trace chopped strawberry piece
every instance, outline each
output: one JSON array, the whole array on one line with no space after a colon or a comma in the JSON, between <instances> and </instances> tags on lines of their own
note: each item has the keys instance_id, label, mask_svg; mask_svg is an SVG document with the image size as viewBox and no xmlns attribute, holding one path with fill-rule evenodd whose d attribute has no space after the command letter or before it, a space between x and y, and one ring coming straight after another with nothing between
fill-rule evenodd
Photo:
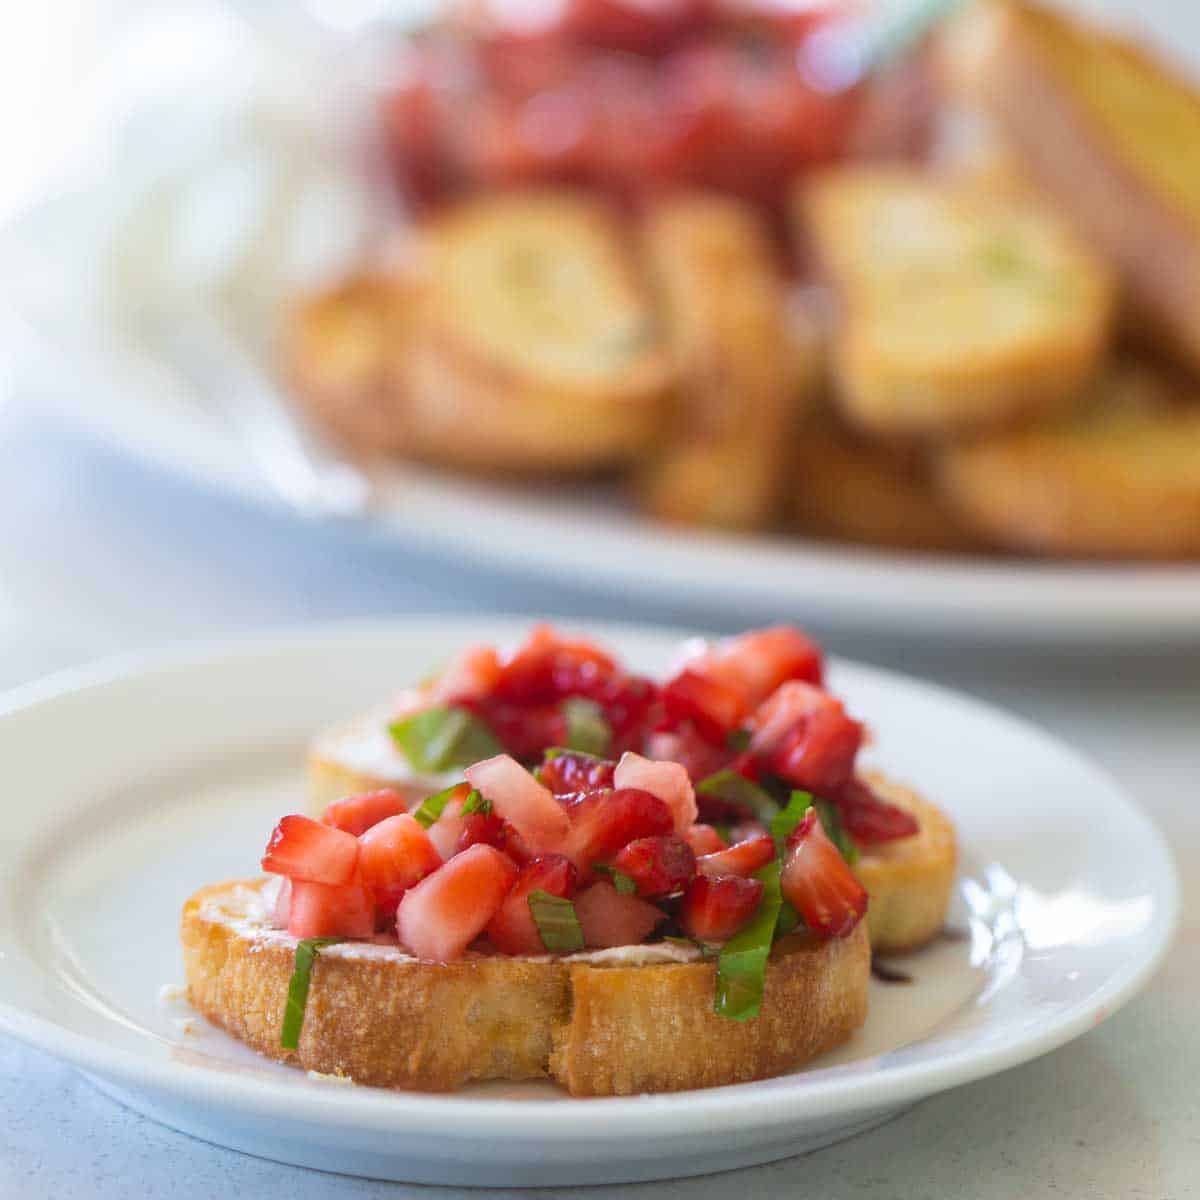
<instances>
[{"instance_id":1,"label":"chopped strawberry piece","mask_svg":"<svg viewBox=\"0 0 1200 1200\"><path fill-rule=\"evenodd\" d=\"M355 836L359 836L384 819L407 811L408 807L404 797L397 790L389 788L336 800L327 807L321 819L322 823L342 830Z\"/></svg>"},{"instance_id":2,"label":"chopped strawberry piece","mask_svg":"<svg viewBox=\"0 0 1200 1200\"><path fill-rule=\"evenodd\" d=\"M769 835L770 831L764 823L756 819L748 818L737 822L731 825L729 831L729 842L731 846L751 839Z\"/></svg>"},{"instance_id":3,"label":"chopped strawberry piece","mask_svg":"<svg viewBox=\"0 0 1200 1200\"><path fill-rule=\"evenodd\" d=\"M727 843L712 825L697 823L689 828L684 835L685 839L698 857L715 853L726 848Z\"/></svg>"},{"instance_id":4,"label":"chopped strawberry piece","mask_svg":"<svg viewBox=\"0 0 1200 1200\"><path fill-rule=\"evenodd\" d=\"M469 945L485 928L502 905L517 876L517 868L504 854L490 846L477 844L458 854L403 895L397 911L397 931L400 943L419 959L447 962L457 960Z\"/></svg>"},{"instance_id":5,"label":"chopped strawberry piece","mask_svg":"<svg viewBox=\"0 0 1200 1200\"><path fill-rule=\"evenodd\" d=\"M698 941L720 943L728 940L753 918L761 902L764 886L761 881L732 875L714 878L698 874L682 897L679 912L679 923L687 935Z\"/></svg>"},{"instance_id":6,"label":"chopped strawberry piece","mask_svg":"<svg viewBox=\"0 0 1200 1200\"><path fill-rule=\"evenodd\" d=\"M736 672L742 683L747 704L752 707L762 702L783 683L794 679L818 685L822 682L823 670L821 651L817 645L797 630L785 625L744 633L727 643L722 656L726 669Z\"/></svg>"},{"instance_id":7,"label":"chopped strawberry piece","mask_svg":"<svg viewBox=\"0 0 1200 1200\"><path fill-rule=\"evenodd\" d=\"M614 773L614 782L617 789L640 789L660 798L671 811L676 832L682 834L696 821L697 809L694 791L686 768L678 763L655 761L627 751L620 760Z\"/></svg>"},{"instance_id":8,"label":"chopped strawberry piece","mask_svg":"<svg viewBox=\"0 0 1200 1200\"><path fill-rule=\"evenodd\" d=\"M717 746L701 736L690 722L686 722L673 730L659 730L652 733L646 738L646 756L657 761L675 762L684 766L690 779L699 781L724 768L729 762L729 750L724 746Z\"/></svg>"},{"instance_id":9,"label":"chopped strawberry piece","mask_svg":"<svg viewBox=\"0 0 1200 1200\"><path fill-rule=\"evenodd\" d=\"M784 896L795 908L810 931L824 937L845 937L851 932L866 913L868 901L867 892L852 873L835 846L825 834L815 809L810 809L788 839L787 853L781 876L781 888Z\"/></svg>"},{"instance_id":10,"label":"chopped strawberry piece","mask_svg":"<svg viewBox=\"0 0 1200 1200\"><path fill-rule=\"evenodd\" d=\"M505 821L513 826L528 849L535 854L559 850L570 830L570 822L554 795L509 755L498 755L465 770L466 778L492 805L495 812Z\"/></svg>"},{"instance_id":11,"label":"chopped strawberry piece","mask_svg":"<svg viewBox=\"0 0 1200 1200\"><path fill-rule=\"evenodd\" d=\"M534 761L549 747L563 744L567 737L568 726L558 701L537 705L524 705L487 698L481 701L468 702L465 706L481 718L508 752L521 761Z\"/></svg>"},{"instance_id":12,"label":"chopped strawberry piece","mask_svg":"<svg viewBox=\"0 0 1200 1200\"><path fill-rule=\"evenodd\" d=\"M507 853L509 840L508 827L502 819L495 813L472 812L463 819L463 828L456 847L457 853L475 844L487 844Z\"/></svg>"},{"instance_id":13,"label":"chopped strawberry piece","mask_svg":"<svg viewBox=\"0 0 1200 1200\"><path fill-rule=\"evenodd\" d=\"M434 682L430 691L431 702L435 704L446 704L483 698L492 692L500 678L501 668L498 654L494 648L486 645L468 646L454 658Z\"/></svg>"},{"instance_id":14,"label":"chopped strawberry piece","mask_svg":"<svg viewBox=\"0 0 1200 1200\"><path fill-rule=\"evenodd\" d=\"M748 877L771 861L775 854L774 840L768 835L759 835L736 843L723 850L701 856L696 860L696 868L699 873L713 878L726 875Z\"/></svg>"},{"instance_id":15,"label":"chopped strawberry piece","mask_svg":"<svg viewBox=\"0 0 1200 1200\"><path fill-rule=\"evenodd\" d=\"M542 783L556 795L589 791L612 786L616 762L571 752L565 752L545 761L537 771Z\"/></svg>"},{"instance_id":16,"label":"chopped strawberry piece","mask_svg":"<svg viewBox=\"0 0 1200 1200\"><path fill-rule=\"evenodd\" d=\"M529 897L532 892L540 890L557 897L569 898L574 895L579 875L572 863L562 855L550 854L532 859L522 867L516 881L504 902L488 924L485 932L500 952L511 955L544 954L546 950L529 907Z\"/></svg>"},{"instance_id":17,"label":"chopped strawberry piece","mask_svg":"<svg viewBox=\"0 0 1200 1200\"><path fill-rule=\"evenodd\" d=\"M610 858L629 842L638 838L670 833L674 824L671 812L662 800L648 792L634 788L618 788L614 790L603 789L575 798L567 798L570 830L562 846L563 852L585 873L594 863Z\"/></svg>"},{"instance_id":18,"label":"chopped strawberry piece","mask_svg":"<svg viewBox=\"0 0 1200 1200\"><path fill-rule=\"evenodd\" d=\"M375 904L369 890L357 883L335 886L293 878L292 883L287 927L289 934L298 938L330 937L369 939L375 932Z\"/></svg>"},{"instance_id":19,"label":"chopped strawberry piece","mask_svg":"<svg viewBox=\"0 0 1200 1200\"><path fill-rule=\"evenodd\" d=\"M465 784L446 803L441 813L428 830L430 840L441 857L446 861L456 853L466 825L466 819L460 813L470 789Z\"/></svg>"},{"instance_id":20,"label":"chopped strawberry piece","mask_svg":"<svg viewBox=\"0 0 1200 1200\"><path fill-rule=\"evenodd\" d=\"M276 894L272 915L272 927L276 929L287 929L289 921L292 884L290 879L284 877L279 880L280 886Z\"/></svg>"},{"instance_id":21,"label":"chopped strawberry piece","mask_svg":"<svg viewBox=\"0 0 1200 1200\"><path fill-rule=\"evenodd\" d=\"M739 691L716 679L696 671L685 668L664 686L662 696L667 720L673 726L689 720L703 738L714 744L723 745L730 731L734 729L746 711L746 703Z\"/></svg>"},{"instance_id":22,"label":"chopped strawberry piece","mask_svg":"<svg viewBox=\"0 0 1200 1200\"><path fill-rule=\"evenodd\" d=\"M654 905L634 895L618 893L610 881L602 881L592 885L576 897L574 904L586 945L592 949L641 944L665 918L665 914Z\"/></svg>"},{"instance_id":23,"label":"chopped strawberry piece","mask_svg":"<svg viewBox=\"0 0 1200 1200\"><path fill-rule=\"evenodd\" d=\"M302 880L330 885L349 884L355 876L359 853L358 840L352 835L301 815L290 815L282 818L274 830L261 863L263 871Z\"/></svg>"},{"instance_id":24,"label":"chopped strawberry piece","mask_svg":"<svg viewBox=\"0 0 1200 1200\"><path fill-rule=\"evenodd\" d=\"M582 694L600 679L614 673L617 665L608 654L586 640L563 638L547 625L539 625L532 630L527 640L502 667L493 692L495 698L525 705L550 702L568 695Z\"/></svg>"},{"instance_id":25,"label":"chopped strawberry piece","mask_svg":"<svg viewBox=\"0 0 1200 1200\"><path fill-rule=\"evenodd\" d=\"M695 876L697 865L695 854L686 841L675 835L640 838L629 843L614 857L612 865L634 881L639 895L647 897L667 896L682 890Z\"/></svg>"},{"instance_id":26,"label":"chopped strawberry piece","mask_svg":"<svg viewBox=\"0 0 1200 1200\"><path fill-rule=\"evenodd\" d=\"M836 806L844 830L854 841L866 845L884 842L915 835L919 832L919 823L911 813L881 799L868 784L859 779L852 779L836 797Z\"/></svg>"},{"instance_id":27,"label":"chopped strawberry piece","mask_svg":"<svg viewBox=\"0 0 1200 1200\"><path fill-rule=\"evenodd\" d=\"M796 786L826 795L838 792L851 777L855 758L863 739L863 726L847 715L841 702L817 688L803 682L789 682L781 686L755 713L751 722L753 730L752 752L760 756L770 770Z\"/></svg>"},{"instance_id":28,"label":"chopped strawberry piece","mask_svg":"<svg viewBox=\"0 0 1200 1200\"><path fill-rule=\"evenodd\" d=\"M362 881L371 891L379 908L394 912L402 893L442 865L442 858L425 829L409 814L402 813L390 817L371 827L360 838L359 872Z\"/></svg>"}]
</instances>

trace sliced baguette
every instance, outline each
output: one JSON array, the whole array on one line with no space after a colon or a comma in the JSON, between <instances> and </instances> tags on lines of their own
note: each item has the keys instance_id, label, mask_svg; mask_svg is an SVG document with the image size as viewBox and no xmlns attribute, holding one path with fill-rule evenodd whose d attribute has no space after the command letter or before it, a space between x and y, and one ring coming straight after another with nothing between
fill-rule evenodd
<instances>
[{"instance_id":1,"label":"sliced baguette","mask_svg":"<svg viewBox=\"0 0 1200 1200\"><path fill-rule=\"evenodd\" d=\"M1020 158L1029 175L1117 266L1140 325L1157 327L1186 364L1200 365L1200 91L1164 62L1133 42L1088 26L1048 7L1025 3L977 4L954 26L945 43L950 75L987 111Z\"/></svg>"},{"instance_id":2,"label":"sliced baguette","mask_svg":"<svg viewBox=\"0 0 1200 1200\"><path fill-rule=\"evenodd\" d=\"M943 447L936 452L935 473L945 495L963 522L994 543L1018 551L1081 557L1136 558L1186 558L1200 556L1200 395L1194 384L1183 384L1146 365L1125 364L1110 370L1068 417L1030 429L993 436L974 443Z\"/></svg>"},{"instance_id":3,"label":"sliced baguette","mask_svg":"<svg viewBox=\"0 0 1200 1200\"><path fill-rule=\"evenodd\" d=\"M797 403L798 347L787 335L784 286L768 231L759 216L743 202L695 192L658 202L649 213L643 227L643 246L661 306L666 340L678 374L676 401L670 424L656 451L635 479L634 490L643 508L663 520L753 529L774 517L782 497L788 435Z\"/></svg>"},{"instance_id":4,"label":"sliced baguette","mask_svg":"<svg viewBox=\"0 0 1200 1200\"><path fill-rule=\"evenodd\" d=\"M1024 196L992 194L967 184L936 180L902 168L844 168L825 173L800 188L795 209L799 231L810 239L818 262L837 295L839 314L831 352L831 371L836 403L847 422L865 432L894 436L956 434L1051 411L1075 394L1093 373L1109 341L1113 290L1107 269L1054 214Z\"/></svg>"},{"instance_id":5,"label":"sliced baguette","mask_svg":"<svg viewBox=\"0 0 1200 1200\"><path fill-rule=\"evenodd\" d=\"M450 1091L474 1080L551 1078L578 1096L681 1090L746 1081L791 1071L848 1038L866 1019L870 953L864 924L847 939L824 942L794 934L778 943L768 965L762 1013L757 1019L739 1022L719 1017L713 1011L715 964L709 961L601 965L577 961L476 956L451 964L420 962L379 946L345 946L324 951L314 965L299 1049L286 1051L278 1044L296 942L246 918L264 881L234 882L203 888L183 906L181 933L189 1000L203 1015L266 1056L361 1084L432 1091Z\"/></svg>"},{"instance_id":6,"label":"sliced baguette","mask_svg":"<svg viewBox=\"0 0 1200 1200\"><path fill-rule=\"evenodd\" d=\"M871 776L872 783L889 801L914 812L921 824L921 834L863 854L855 869L870 896L869 919L873 947L883 953L911 950L936 935L944 923L957 862L953 825L940 810L914 793L879 776ZM315 740L308 757L310 812L317 817L334 799L384 787L398 787L415 801L447 785L447 780L416 778L405 760L390 743L382 714L373 714L335 729Z\"/></svg>"},{"instance_id":7,"label":"sliced baguette","mask_svg":"<svg viewBox=\"0 0 1200 1200\"><path fill-rule=\"evenodd\" d=\"M661 424L671 374L649 303L615 218L601 202L567 192L539 191L493 195L467 201L421 228L414 256L420 284L420 303L404 370L409 438L416 453L436 461L494 470L577 470L627 461L647 450Z\"/></svg>"}]
</instances>

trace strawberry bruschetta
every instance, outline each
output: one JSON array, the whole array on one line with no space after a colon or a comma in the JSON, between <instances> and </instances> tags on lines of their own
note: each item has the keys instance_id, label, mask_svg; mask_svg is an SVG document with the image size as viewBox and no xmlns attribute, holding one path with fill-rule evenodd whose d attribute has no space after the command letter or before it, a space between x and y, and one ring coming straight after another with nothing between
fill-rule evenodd
<instances>
[{"instance_id":1,"label":"strawberry bruschetta","mask_svg":"<svg viewBox=\"0 0 1200 1200\"><path fill-rule=\"evenodd\" d=\"M697 799L685 767L626 751L618 761L551 748L532 771L504 752L466 767L462 780L410 807L396 789L345 798L330 805L320 821L298 814L282 817L270 838L261 865L274 879L219 884L199 891L183 908L182 938L189 999L205 1016L268 1056L365 1084L427 1090L451 1090L473 1080L551 1078L575 1095L631 1094L719 1085L780 1074L847 1039L866 1019L870 954L866 932L867 894L825 831L811 796L797 788L769 822L724 838L698 819Z\"/></svg>"},{"instance_id":2,"label":"strawberry bruschetta","mask_svg":"<svg viewBox=\"0 0 1200 1200\"><path fill-rule=\"evenodd\" d=\"M826 688L823 657L817 645L792 627L754 630L718 644L688 646L676 671L662 683L628 671L608 651L588 640L563 636L540 625L510 654L482 644L465 648L436 676L399 694L390 705L319 735L311 748L308 764L313 813L348 796L395 788L412 804L451 783L468 763L503 751L530 768L553 746L615 757L626 751L681 764L695 790L700 834L716 853L785 806L791 788L814 795L824 826L871 897L869 929L872 946L885 954L917 949L943 928L956 868L954 825L933 803L876 773L859 771L857 761L866 730Z\"/></svg>"}]
</instances>

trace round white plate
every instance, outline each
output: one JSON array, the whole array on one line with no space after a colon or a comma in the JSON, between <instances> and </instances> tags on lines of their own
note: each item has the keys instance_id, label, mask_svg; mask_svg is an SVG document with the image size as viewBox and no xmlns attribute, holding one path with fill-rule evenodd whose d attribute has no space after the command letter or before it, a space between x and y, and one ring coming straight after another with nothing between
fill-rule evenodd
<instances>
[{"instance_id":1,"label":"round white plate","mask_svg":"<svg viewBox=\"0 0 1200 1200\"><path fill-rule=\"evenodd\" d=\"M848 1045L802 1072L758 1083L650 1097L572 1100L547 1085L473 1088L454 1096L431 1096L334 1084L261 1059L159 991L182 977L175 932L180 904L200 884L256 873L258 855L277 816L302 806L301 752L310 733L421 676L467 639L513 640L523 627L498 621L424 621L317 629L64 675L10 697L0 708L0 758L6 769L6 830L0 854L0 1027L77 1065L120 1101L175 1128L249 1153L328 1170L420 1182L514 1185L611 1182L705 1173L791 1156L876 1124L924 1097L1045 1053L1109 1016L1145 982L1168 946L1176 917L1177 887L1169 855L1151 824L1108 778L1053 739L1020 721L952 693L852 663L835 663L832 682L876 733L871 758L945 806L957 821L964 849L960 902L951 923L965 934L903 961L911 984L874 984L867 1026ZM675 632L599 627L595 629L647 672L665 668L679 642Z\"/></svg>"}]
</instances>

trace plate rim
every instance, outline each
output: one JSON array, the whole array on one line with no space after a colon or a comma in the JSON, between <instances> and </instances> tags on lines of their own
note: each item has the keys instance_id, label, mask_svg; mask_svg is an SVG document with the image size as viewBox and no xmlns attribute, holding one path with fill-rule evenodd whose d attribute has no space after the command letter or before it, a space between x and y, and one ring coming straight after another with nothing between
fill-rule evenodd
<instances>
[{"instance_id":1,"label":"plate rim","mask_svg":"<svg viewBox=\"0 0 1200 1200\"><path fill-rule=\"evenodd\" d=\"M509 1100L348 1088L303 1088L292 1079L245 1075L199 1064L157 1060L70 1030L0 999L0 1029L81 1069L184 1100L213 1100L236 1112L306 1121L333 1128L385 1132L403 1123L406 1134L433 1133L450 1140L470 1140L484 1124L490 1133L528 1137L534 1127L540 1142L602 1143L623 1135L645 1135L650 1120L654 1137L693 1134L699 1121L716 1130L783 1128L819 1113L828 1117L903 1104L1029 1061L1062 1045L1111 1016L1148 982L1172 946L1180 915L1180 884L1167 840L1128 792L1108 772L1058 737L1021 716L953 688L843 657L832 657L834 667L954 703L1042 742L1082 772L1104 783L1111 797L1134 822L1155 861L1149 874L1156 915L1147 947L1136 961L1121 963L1094 991L1061 1011L1043 1028L988 1049L965 1047L921 1061L892 1066L882 1073L863 1069L822 1081L818 1087L772 1088L765 1103L759 1081L675 1094L587 1099L586 1103L563 1104L561 1099ZM284 655L322 643L417 637L436 628L441 637L508 636L531 624L528 615L494 614L467 617L417 613L408 617L301 624L119 655L63 670L0 694L0 722L73 695L205 667L232 668L257 654ZM697 632L683 627L607 621L568 621L605 636L677 641ZM593 1106L604 1105L604 1122L594 1121Z\"/></svg>"}]
</instances>

